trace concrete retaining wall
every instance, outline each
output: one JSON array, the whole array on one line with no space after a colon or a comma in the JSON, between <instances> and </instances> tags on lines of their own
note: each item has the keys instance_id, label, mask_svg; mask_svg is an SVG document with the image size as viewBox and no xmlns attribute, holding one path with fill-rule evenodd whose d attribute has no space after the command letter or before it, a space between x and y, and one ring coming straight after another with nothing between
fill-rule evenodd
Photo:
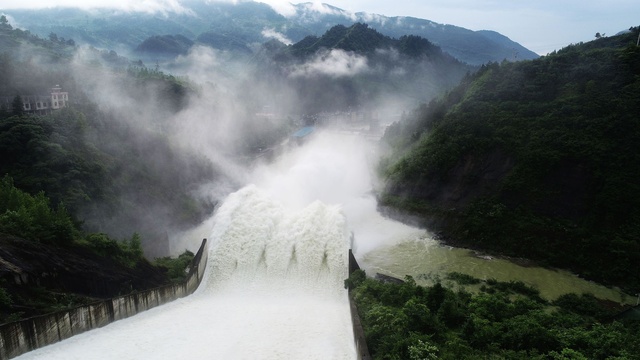
<instances>
[{"instance_id":1,"label":"concrete retaining wall","mask_svg":"<svg viewBox=\"0 0 640 360\"><path fill-rule=\"evenodd\" d=\"M110 299L100 302L50 314L22 320L0 326L0 359L9 359L33 350L68 338L86 331L104 326L112 322L129 317L141 312L191 294L197 289L204 275L208 255L206 238L204 239L192 262L187 278L184 282Z\"/></svg>"},{"instance_id":2,"label":"concrete retaining wall","mask_svg":"<svg viewBox=\"0 0 640 360\"><path fill-rule=\"evenodd\" d=\"M349 298L351 315L354 335L354 339L356 347L358 360L371 360L372 358L369 352L365 337L364 331L362 325L356 305L350 293L349 294ZM353 254L351 249L349 249L349 275L360 268Z\"/></svg>"}]
</instances>

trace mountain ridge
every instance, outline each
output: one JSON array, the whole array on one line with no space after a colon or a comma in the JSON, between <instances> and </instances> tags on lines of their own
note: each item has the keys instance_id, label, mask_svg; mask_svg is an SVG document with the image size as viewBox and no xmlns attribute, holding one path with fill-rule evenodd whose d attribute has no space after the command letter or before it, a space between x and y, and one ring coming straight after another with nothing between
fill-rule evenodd
<instances>
[{"instance_id":1,"label":"mountain ridge","mask_svg":"<svg viewBox=\"0 0 640 360\"><path fill-rule=\"evenodd\" d=\"M180 2L188 11L181 13L155 14L99 9L89 11L71 8L57 8L33 10L8 10L4 12L11 17L11 22L45 37L52 33L79 43L122 51L131 51L153 36L181 35L195 42L200 36L217 38L232 37L248 48L254 43L264 43L270 39L265 34L266 29L281 35L295 43L310 35L318 36L336 25L349 26L357 22L366 23L384 35L396 38L405 35L416 35L426 38L461 61L476 65L494 61L515 60L514 53L518 53L518 59L535 59L538 55L505 37L499 41L482 33L451 25L438 24L429 20L410 17L390 17L362 12L352 13L327 4L318 9L308 3L294 5L295 15L284 16L265 4L253 2L239 2L235 4L214 2L208 3L193 0Z\"/></svg>"}]
</instances>

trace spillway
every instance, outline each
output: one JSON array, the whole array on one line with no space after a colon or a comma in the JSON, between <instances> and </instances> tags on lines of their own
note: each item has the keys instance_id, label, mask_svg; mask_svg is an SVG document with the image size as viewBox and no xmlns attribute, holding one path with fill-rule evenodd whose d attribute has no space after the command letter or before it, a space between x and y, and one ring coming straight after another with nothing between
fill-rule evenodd
<instances>
[{"instance_id":1,"label":"spillway","mask_svg":"<svg viewBox=\"0 0 640 360\"><path fill-rule=\"evenodd\" d=\"M356 359L347 291L342 286L347 273L349 239L345 218L338 206L331 206L315 201L300 209L288 210L255 186L250 185L229 196L216 213L210 241L207 273L195 294L107 326L25 354L17 359L293 359Z\"/></svg>"}]
</instances>

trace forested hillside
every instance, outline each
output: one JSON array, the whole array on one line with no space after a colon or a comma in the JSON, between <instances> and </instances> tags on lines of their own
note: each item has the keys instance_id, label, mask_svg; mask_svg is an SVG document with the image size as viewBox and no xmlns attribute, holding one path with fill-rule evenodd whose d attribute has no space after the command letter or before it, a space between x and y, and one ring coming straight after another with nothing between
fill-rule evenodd
<instances>
[{"instance_id":1,"label":"forested hillside","mask_svg":"<svg viewBox=\"0 0 640 360\"><path fill-rule=\"evenodd\" d=\"M422 106L388 129L384 139L393 151L382 163L381 169L387 183L381 195L382 204L420 215L424 222L438 230L444 238L461 245L482 248L509 255L531 258L547 265L569 268L588 278L623 286L627 291L640 290L640 274L637 265L640 260L640 182L640 156L636 148L640 140L640 47L636 46L639 28L632 28L630 32L617 36L598 39L588 43L572 45L537 60L514 63L488 64L441 99Z\"/></svg>"},{"instance_id":2,"label":"forested hillside","mask_svg":"<svg viewBox=\"0 0 640 360\"><path fill-rule=\"evenodd\" d=\"M11 176L17 187L34 195L43 191L55 206L63 203L77 223L83 223L83 229L108 233L118 238L125 238L136 232L142 234L144 245L150 256L167 255L166 233L172 229L184 229L198 223L213 210L213 199L196 198L193 191L218 175L213 166L204 156L199 156L172 142L162 129L167 127L172 115L184 108L187 97L195 91L187 82L131 63L124 67L125 60L107 52L85 49L86 61L76 62L72 56L81 50L58 39L41 39L21 30L14 30L8 25L0 34L6 45L0 53L0 95L9 100L0 106L0 174ZM88 82L82 83L82 73L112 81L109 86L119 86L118 92L131 94L130 101L143 105L155 98L158 104L145 110L145 115L153 118L155 123L150 124L139 114L129 113L130 118L122 115L117 108L109 108L99 105L98 90L87 88ZM47 94L54 85L59 85L70 94L69 107L60 110L41 114L26 113L21 105L21 99L28 96Z\"/></svg>"},{"instance_id":3,"label":"forested hillside","mask_svg":"<svg viewBox=\"0 0 640 360\"><path fill-rule=\"evenodd\" d=\"M167 131L174 115L186 106L187 98L197 91L188 82L130 62L113 52L88 48L80 49L71 42L52 36L45 40L24 30L14 29L2 15L0 22L0 197L0 323L58 310L104 298L160 286L180 277L192 254L186 253L179 259L162 258L158 265L151 262L154 257L169 255L167 233L193 226L212 213L216 199L195 195L198 187L220 177L212 163L171 140ZM154 104L144 112L156 121L149 123L142 114L129 111L124 117L121 110L132 108L123 103L117 107L107 107L100 91L115 89L136 104ZM30 108L23 105L27 98L37 98L39 103L51 101L52 86L69 93L69 102L62 109L33 111L36 106L32 99ZM92 84L104 85L105 89L92 88Z\"/></svg>"}]
</instances>

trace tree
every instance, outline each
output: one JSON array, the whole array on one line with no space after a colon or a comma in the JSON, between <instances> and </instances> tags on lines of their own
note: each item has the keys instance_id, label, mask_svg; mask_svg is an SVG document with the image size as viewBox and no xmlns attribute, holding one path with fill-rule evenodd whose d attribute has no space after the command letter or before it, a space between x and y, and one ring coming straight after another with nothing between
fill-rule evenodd
<instances>
[{"instance_id":1,"label":"tree","mask_svg":"<svg viewBox=\"0 0 640 360\"><path fill-rule=\"evenodd\" d=\"M0 105L0 119L4 119L8 117L10 114L10 112L8 110L6 105L5 104L1 104L3 105Z\"/></svg>"},{"instance_id":2,"label":"tree","mask_svg":"<svg viewBox=\"0 0 640 360\"><path fill-rule=\"evenodd\" d=\"M427 341L418 340L416 344L409 346L409 355L411 360L425 360L438 359L438 347Z\"/></svg>"},{"instance_id":3,"label":"tree","mask_svg":"<svg viewBox=\"0 0 640 360\"><path fill-rule=\"evenodd\" d=\"M3 16L0 16L0 30L12 30L12 26L9 23L5 15L1 15Z\"/></svg>"},{"instance_id":4,"label":"tree","mask_svg":"<svg viewBox=\"0 0 640 360\"><path fill-rule=\"evenodd\" d=\"M23 101L20 95L16 95L16 96L12 102L12 115L16 116L20 116L24 115L25 111L24 108Z\"/></svg>"},{"instance_id":5,"label":"tree","mask_svg":"<svg viewBox=\"0 0 640 360\"><path fill-rule=\"evenodd\" d=\"M56 34L52 32L49 35L49 40L53 42L58 42L58 38L57 34Z\"/></svg>"}]
</instances>

